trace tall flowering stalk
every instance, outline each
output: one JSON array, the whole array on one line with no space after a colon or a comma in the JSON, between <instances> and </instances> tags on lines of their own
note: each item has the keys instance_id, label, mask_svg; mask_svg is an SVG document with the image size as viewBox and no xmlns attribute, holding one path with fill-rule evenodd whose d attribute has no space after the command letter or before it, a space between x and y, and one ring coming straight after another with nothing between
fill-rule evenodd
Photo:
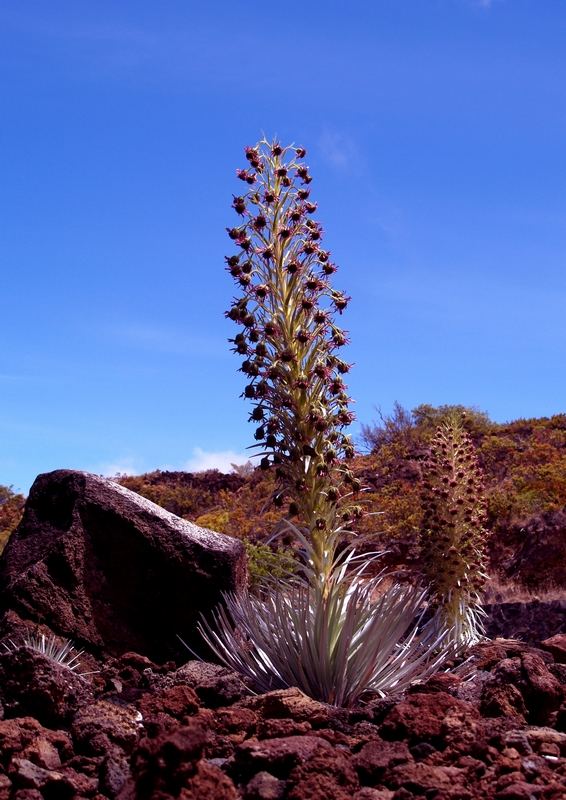
<instances>
[{"instance_id":1,"label":"tall flowering stalk","mask_svg":"<svg viewBox=\"0 0 566 800\"><path fill-rule=\"evenodd\" d=\"M289 503L290 516L295 517L307 541L311 543L314 568L324 581L331 571L338 537L350 520L361 514L361 508L351 500L361 486L344 463L355 455L351 439L342 431L354 418L343 377L351 366L337 355L347 341L346 333L335 321L348 305L349 298L329 284L337 268L322 245L323 228L313 217L318 206L310 199L311 174L303 161L306 151L299 147L283 147L277 142L261 141L258 146L245 149L250 168L237 171L248 190L232 199L240 223L227 231L239 251L227 258L228 269L242 292L226 314L243 328L233 339L234 350L243 357L242 372L250 379L243 394L254 402L250 418L258 424L254 435L263 451L262 468L274 468L278 477L275 504Z\"/></svg>"},{"instance_id":2,"label":"tall flowering stalk","mask_svg":"<svg viewBox=\"0 0 566 800\"><path fill-rule=\"evenodd\" d=\"M344 430L353 418L343 377L350 367L337 353L348 339L335 320L347 306L349 297L331 287L330 278L337 268L322 245L322 227L313 217L317 207L310 197L311 176L303 161L306 150L263 140L255 147L245 149L249 167L237 173L248 189L232 200L240 222L227 231L238 251L227 257L227 267L241 290L226 315L242 327L231 343L243 359L241 370L249 378L243 394L252 401L251 420L257 424L255 438L262 451L261 468L276 470L277 484L273 502L280 506L288 503L289 525L303 549L303 565L296 574L266 580L260 593L225 594L223 604L199 624L203 638L221 661L248 678L257 691L296 685L314 698L338 705L353 705L365 691L383 693L404 687L435 670L445 656L440 646L444 634L422 635L417 624L426 591L408 584L390 586L380 575L367 580L364 573L375 557L359 558L350 543L339 550L338 545L362 510L356 499L361 487L347 465L355 450Z\"/></svg>"},{"instance_id":3,"label":"tall flowering stalk","mask_svg":"<svg viewBox=\"0 0 566 800\"><path fill-rule=\"evenodd\" d=\"M464 415L456 415L438 427L433 438L428 459L424 466L423 500L424 520L421 536L421 557L424 573L431 586L431 603L435 613L430 624L438 630L445 630L457 646L466 646L479 640L483 634L482 590L486 577L486 505L483 474L471 439L464 426Z\"/></svg>"}]
</instances>

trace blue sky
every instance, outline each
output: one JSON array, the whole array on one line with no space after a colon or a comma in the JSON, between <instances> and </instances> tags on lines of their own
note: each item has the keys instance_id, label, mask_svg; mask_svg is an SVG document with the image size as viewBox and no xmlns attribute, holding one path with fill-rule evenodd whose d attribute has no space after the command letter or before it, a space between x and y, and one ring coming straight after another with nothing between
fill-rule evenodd
<instances>
[{"instance_id":1,"label":"blue sky","mask_svg":"<svg viewBox=\"0 0 566 800\"><path fill-rule=\"evenodd\" d=\"M370 0L346 3L329 0L292 5L189 1L52 2L0 2L0 337L0 482L27 491L36 474L63 466L105 473L218 466L240 459L252 439L237 361L225 341L235 330L222 316L234 292L223 265L237 167L243 165L242 148L265 134L305 145L327 243L340 267L335 283L354 297L344 321L352 336L350 388L360 421L372 421L377 406L459 403L478 406L498 421L566 411L566 273L563 266L566 241L566 6L562 0Z\"/></svg>"}]
</instances>

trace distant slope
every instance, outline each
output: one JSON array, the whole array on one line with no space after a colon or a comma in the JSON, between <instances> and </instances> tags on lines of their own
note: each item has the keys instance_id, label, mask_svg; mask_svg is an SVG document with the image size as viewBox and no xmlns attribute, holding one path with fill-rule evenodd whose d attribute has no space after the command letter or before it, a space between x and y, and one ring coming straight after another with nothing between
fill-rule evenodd
<instances>
[{"instance_id":1,"label":"distant slope","mask_svg":"<svg viewBox=\"0 0 566 800\"><path fill-rule=\"evenodd\" d=\"M467 408L468 421L486 476L490 526L493 532L490 551L492 572L531 589L540 589L543 578L546 587L566 587L566 413L543 419L519 420L506 424L492 423L485 414ZM393 565L417 561L416 537L421 523L420 492L421 463L436 424L455 407L421 406L411 412L397 407L394 414L377 424L365 427L363 439L370 454L356 457L353 467L369 490L366 496L369 510L378 513L367 517L360 527L360 533L371 535L365 547L389 549L388 559ZM223 475L215 471L197 474L157 472L120 479L123 484L177 513L234 536L260 541L270 536L283 513L269 504L273 477L256 469L251 476Z\"/></svg>"},{"instance_id":2,"label":"distant slope","mask_svg":"<svg viewBox=\"0 0 566 800\"><path fill-rule=\"evenodd\" d=\"M519 584L532 591L566 587L566 413L540 419L520 420L505 424L494 423L483 413L466 408L470 430L486 475L490 527L493 532L490 550L492 576ZM415 564L418 560L416 539L421 521L420 492L421 464L430 438L438 422L457 407L445 406L437 408L423 405L410 412L397 406L392 415L363 428L363 441L368 454L357 456L352 467L369 490L365 496L369 511L378 512L363 520L359 533L369 537L362 545L367 548L388 550L387 559L391 565ZM270 504L274 476L259 470L243 470L237 473L222 474L215 470L195 474L157 471L138 476L118 478L122 484L181 516L230 535L256 542L264 541L272 535L284 512ZM0 486L0 548L21 515L24 498Z\"/></svg>"}]
</instances>

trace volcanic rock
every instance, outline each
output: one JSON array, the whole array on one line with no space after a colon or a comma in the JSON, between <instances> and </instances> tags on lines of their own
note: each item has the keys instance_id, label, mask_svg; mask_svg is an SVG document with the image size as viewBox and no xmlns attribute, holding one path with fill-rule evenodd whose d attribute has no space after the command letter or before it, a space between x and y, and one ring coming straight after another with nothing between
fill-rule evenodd
<instances>
[{"instance_id":1,"label":"volcanic rock","mask_svg":"<svg viewBox=\"0 0 566 800\"><path fill-rule=\"evenodd\" d=\"M0 654L0 696L6 713L12 716L27 716L34 717L44 725L56 727L70 721L79 708L93 699L92 689L86 678L74 672L67 667L27 647L22 647L11 651Z\"/></svg>"},{"instance_id":2,"label":"volcanic rock","mask_svg":"<svg viewBox=\"0 0 566 800\"><path fill-rule=\"evenodd\" d=\"M332 747L325 740L309 735L282 737L259 741L251 739L241 744L236 750L234 771L237 776L253 775L254 772L267 771L279 778L286 778L292 768L300 764L311 761L318 750L325 749L334 752Z\"/></svg>"},{"instance_id":3,"label":"volcanic rock","mask_svg":"<svg viewBox=\"0 0 566 800\"><path fill-rule=\"evenodd\" d=\"M83 472L62 470L40 475L33 484L20 525L11 537L0 559L0 605L7 620L10 610L22 619L37 622L97 653L116 655L132 649L160 663L183 652L176 635L182 635L190 646L200 647L200 641L195 634L195 623L200 613L209 611L220 599L222 592L243 588L246 578L244 546L237 540L197 526L170 513L112 481ZM6 626L0 622L0 634L7 635Z\"/></svg>"},{"instance_id":4,"label":"volcanic rock","mask_svg":"<svg viewBox=\"0 0 566 800\"><path fill-rule=\"evenodd\" d=\"M435 745L440 743L448 730L459 724L469 726L470 720L474 720L478 715L474 708L468 703L455 698L443 691L433 693L417 693L410 695L403 701L397 704L386 716L379 731L387 740L396 740L408 738L411 743L425 742Z\"/></svg>"},{"instance_id":5,"label":"volcanic rock","mask_svg":"<svg viewBox=\"0 0 566 800\"><path fill-rule=\"evenodd\" d=\"M217 766L208 763L202 758L207 739L207 733L196 721L190 724L178 727L176 731L166 733L153 739L146 738L141 741L132 758L132 766L133 776L124 787L119 795L120 800L141 800L154 798L181 797L185 800L237 800L238 795L232 782Z\"/></svg>"},{"instance_id":6,"label":"volcanic rock","mask_svg":"<svg viewBox=\"0 0 566 800\"><path fill-rule=\"evenodd\" d=\"M111 753L118 749L131 753L140 736L142 717L141 713L131 706L123 706L101 699L80 710L75 716L71 729L77 748L86 754L100 754Z\"/></svg>"},{"instance_id":7,"label":"volcanic rock","mask_svg":"<svg viewBox=\"0 0 566 800\"><path fill-rule=\"evenodd\" d=\"M541 643L541 647L552 654L556 662L560 664L566 664L566 633L562 633L547 639Z\"/></svg>"},{"instance_id":8,"label":"volcanic rock","mask_svg":"<svg viewBox=\"0 0 566 800\"><path fill-rule=\"evenodd\" d=\"M212 708L229 705L248 695L248 690L241 677L227 668L216 664L192 660L168 675L157 675L149 673L146 677L149 684L156 689L162 689L177 685L185 685L194 689L200 701Z\"/></svg>"}]
</instances>

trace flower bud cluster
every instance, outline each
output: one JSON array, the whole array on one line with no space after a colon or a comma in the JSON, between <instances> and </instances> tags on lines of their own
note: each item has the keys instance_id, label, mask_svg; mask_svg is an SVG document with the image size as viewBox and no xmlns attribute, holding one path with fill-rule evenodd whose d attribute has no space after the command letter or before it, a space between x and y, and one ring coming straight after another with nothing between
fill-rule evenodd
<instances>
[{"instance_id":1,"label":"flower bud cluster","mask_svg":"<svg viewBox=\"0 0 566 800\"><path fill-rule=\"evenodd\" d=\"M290 502L289 511L319 544L321 554L324 548L324 537L353 517L343 497L359 490L344 462L355 454L351 439L343 431L354 418L343 377L351 367L338 353L348 341L347 334L335 320L346 308L350 298L330 286L329 277L337 270L329 251L322 247L323 228L313 216L318 208L310 197L311 174L304 162L306 149L263 140L256 146L245 148L248 167L236 173L246 186L232 201L239 222L227 232L238 250L226 258L227 268L240 290L226 315L242 328L232 340L233 350L243 358L241 370L248 379L243 395L254 402L250 418L256 425L255 438L262 450L261 468L275 470L278 481L275 502L279 505Z\"/></svg>"},{"instance_id":2,"label":"flower bud cluster","mask_svg":"<svg viewBox=\"0 0 566 800\"><path fill-rule=\"evenodd\" d=\"M422 568L431 586L433 606L444 620L445 627L450 630L458 629L468 644L481 630L481 592L486 578L485 571L487 533L486 528L486 504L483 474L471 439L464 426L463 415L452 419L437 428L431 444L429 456L423 467L424 476L422 498L424 517L420 543Z\"/></svg>"}]
</instances>

